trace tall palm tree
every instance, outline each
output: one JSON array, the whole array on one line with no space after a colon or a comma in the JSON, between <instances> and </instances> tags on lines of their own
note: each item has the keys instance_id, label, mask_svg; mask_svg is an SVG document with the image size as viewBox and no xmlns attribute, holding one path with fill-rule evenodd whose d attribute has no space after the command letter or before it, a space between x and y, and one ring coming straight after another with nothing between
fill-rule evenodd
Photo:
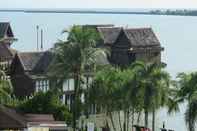
<instances>
[{"instance_id":1,"label":"tall palm tree","mask_svg":"<svg viewBox=\"0 0 197 131\"><path fill-rule=\"evenodd\" d=\"M148 127L148 116L149 112L152 112L153 116L152 120L152 130L154 131L155 129L155 113L156 109L160 108L165 103L167 96L169 88L169 84L170 80L169 74L165 71L163 70L164 66L160 64L155 64L157 63L150 64L141 62L137 62L132 66L137 66L138 68L138 76L140 84L140 92L142 92L143 102L144 113L145 119L144 117L145 123L145 127Z\"/></svg>"},{"instance_id":2,"label":"tall palm tree","mask_svg":"<svg viewBox=\"0 0 197 131\"><path fill-rule=\"evenodd\" d=\"M187 102L187 108L185 114L185 121L188 127L188 130L191 131L195 131L195 126L197 119L197 72L191 72L193 73L185 74L187 73L182 73L178 74L177 79L178 77L178 90L177 94L175 98L177 103L180 103Z\"/></svg>"},{"instance_id":3,"label":"tall palm tree","mask_svg":"<svg viewBox=\"0 0 197 131\"><path fill-rule=\"evenodd\" d=\"M56 43L53 50L55 54L55 58L53 63L50 68L50 73L54 76L63 80L67 79L69 77L73 77L74 79L74 98L72 107L73 113L73 128L75 131L76 125L77 113L80 113L77 111L78 107L77 107L80 101L80 96L81 78L84 74L84 73L93 69L95 61L96 61L96 57L100 51L96 48L95 48L97 43L100 39L100 37L96 30L92 28L86 28L82 26L79 26L75 25L69 30L64 31L64 33L68 33L68 36L66 41L60 41Z\"/></svg>"},{"instance_id":4,"label":"tall palm tree","mask_svg":"<svg viewBox=\"0 0 197 131\"><path fill-rule=\"evenodd\" d=\"M118 131L117 126L119 126L120 130L123 131L123 130L126 131L126 127L125 125L122 129L122 123L120 119L120 112L122 109L125 113L126 110L127 112L128 106L125 99L124 88L123 88L125 84L129 77L129 74L123 71L122 71L118 68L116 68L111 66L107 66L95 74L94 79L91 88L89 88L88 99L90 102L91 103L95 103L97 106L98 107L102 109L102 113L103 113L108 117L111 122L112 127L114 131ZM119 121L118 119L119 125L116 125L115 124L113 116L113 112L114 113L117 112L119 116ZM126 119L126 117L124 114L124 119Z\"/></svg>"}]
</instances>

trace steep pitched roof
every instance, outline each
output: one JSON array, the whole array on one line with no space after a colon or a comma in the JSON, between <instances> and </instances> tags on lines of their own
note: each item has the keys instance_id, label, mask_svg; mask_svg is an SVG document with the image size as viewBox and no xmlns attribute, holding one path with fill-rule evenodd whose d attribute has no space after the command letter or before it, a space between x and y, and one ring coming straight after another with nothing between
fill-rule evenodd
<instances>
[{"instance_id":1,"label":"steep pitched roof","mask_svg":"<svg viewBox=\"0 0 197 131\"><path fill-rule=\"evenodd\" d=\"M101 37L103 40L105 44L109 44L110 45L114 44L120 35L120 32L124 32L129 41L132 46L141 46L139 47L147 46L151 46L160 45L160 43L156 36L151 28L130 28L126 29L119 27L97 27L98 32L100 33Z\"/></svg>"},{"instance_id":2,"label":"steep pitched roof","mask_svg":"<svg viewBox=\"0 0 197 131\"><path fill-rule=\"evenodd\" d=\"M1 114L0 121L0 129L9 128L24 128L26 127L26 123L25 119L22 114L21 114L17 112L16 111L16 110L6 107L2 105L0 105L0 116Z\"/></svg>"},{"instance_id":3,"label":"steep pitched roof","mask_svg":"<svg viewBox=\"0 0 197 131\"><path fill-rule=\"evenodd\" d=\"M10 36L8 37L13 37L14 36L9 23L7 22L0 22L0 38L2 38L6 35L4 34L8 34Z\"/></svg>"},{"instance_id":4,"label":"steep pitched roof","mask_svg":"<svg viewBox=\"0 0 197 131\"><path fill-rule=\"evenodd\" d=\"M8 47L4 44L1 44L0 42L0 58L4 59L5 57L5 59L10 58L13 56L12 53Z\"/></svg>"},{"instance_id":5,"label":"steep pitched roof","mask_svg":"<svg viewBox=\"0 0 197 131\"><path fill-rule=\"evenodd\" d=\"M126 34L128 39L129 39L131 45L134 46L141 46L139 47L148 46L159 46L160 44L160 43L156 36L151 28L133 28L129 29L124 29L125 34Z\"/></svg>"},{"instance_id":6,"label":"steep pitched roof","mask_svg":"<svg viewBox=\"0 0 197 131\"><path fill-rule=\"evenodd\" d=\"M38 62L41 58L43 56L44 52L22 52L18 54L20 60L22 64L25 71L32 71L35 67Z\"/></svg>"},{"instance_id":7,"label":"steep pitched roof","mask_svg":"<svg viewBox=\"0 0 197 131\"><path fill-rule=\"evenodd\" d=\"M64 129L64 131L67 125L64 121L55 121L55 120L52 114L23 114L17 110L13 108L8 107L0 104L0 116L1 114L0 121L0 130L5 129L21 129L25 128L30 125L31 126L37 126L43 124L42 126L44 127L48 127L52 129Z\"/></svg>"},{"instance_id":8,"label":"steep pitched roof","mask_svg":"<svg viewBox=\"0 0 197 131\"><path fill-rule=\"evenodd\" d=\"M83 25L83 27L91 27L95 28L102 27L114 27L114 25L112 24L86 24L88 25Z\"/></svg>"},{"instance_id":9,"label":"steep pitched roof","mask_svg":"<svg viewBox=\"0 0 197 131\"><path fill-rule=\"evenodd\" d=\"M18 54L20 60L22 64L25 71L43 72L46 70L50 63L52 58L52 53L47 51L45 52L23 52Z\"/></svg>"},{"instance_id":10,"label":"steep pitched roof","mask_svg":"<svg viewBox=\"0 0 197 131\"><path fill-rule=\"evenodd\" d=\"M116 40L122 28L120 27L98 27L97 29L100 34L102 39L103 39L105 44L113 44Z\"/></svg>"}]
</instances>

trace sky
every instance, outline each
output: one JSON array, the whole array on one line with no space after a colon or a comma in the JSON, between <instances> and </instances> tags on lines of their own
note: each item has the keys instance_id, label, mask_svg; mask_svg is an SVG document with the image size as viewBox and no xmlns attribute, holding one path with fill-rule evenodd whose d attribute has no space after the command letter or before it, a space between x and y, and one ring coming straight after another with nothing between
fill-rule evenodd
<instances>
[{"instance_id":1,"label":"sky","mask_svg":"<svg viewBox=\"0 0 197 131\"><path fill-rule=\"evenodd\" d=\"M1 0L0 9L5 8L197 8L197 0Z\"/></svg>"}]
</instances>

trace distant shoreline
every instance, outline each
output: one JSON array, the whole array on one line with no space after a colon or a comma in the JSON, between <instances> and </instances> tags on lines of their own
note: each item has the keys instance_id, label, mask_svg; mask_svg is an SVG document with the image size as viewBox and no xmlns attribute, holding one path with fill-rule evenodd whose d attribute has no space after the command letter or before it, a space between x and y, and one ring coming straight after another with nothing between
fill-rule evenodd
<instances>
[{"instance_id":1,"label":"distant shoreline","mask_svg":"<svg viewBox=\"0 0 197 131\"><path fill-rule=\"evenodd\" d=\"M176 16L197 16L197 10L167 10L163 11L159 10L141 11L121 11L99 10L47 10L41 9L43 10L35 9L0 9L0 12L10 12L33 13L65 13L82 14L128 14L145 15L155 15Z\"/></svg>"}]
</instances>

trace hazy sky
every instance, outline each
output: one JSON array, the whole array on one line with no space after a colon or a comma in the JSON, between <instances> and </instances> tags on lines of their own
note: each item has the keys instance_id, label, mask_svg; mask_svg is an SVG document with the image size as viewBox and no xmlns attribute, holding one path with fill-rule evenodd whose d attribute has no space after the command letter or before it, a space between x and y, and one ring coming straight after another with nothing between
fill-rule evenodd
<instances>
[{"instance_id":1,"label":"hazy sky","mask_svg":"<svg viewBox=\"0 0 197 131\"><path fill-rule=\"evenodd\" d=\"M0 8L197 8L197 0L1 0Z\"/></svg>"}]
</instances>

